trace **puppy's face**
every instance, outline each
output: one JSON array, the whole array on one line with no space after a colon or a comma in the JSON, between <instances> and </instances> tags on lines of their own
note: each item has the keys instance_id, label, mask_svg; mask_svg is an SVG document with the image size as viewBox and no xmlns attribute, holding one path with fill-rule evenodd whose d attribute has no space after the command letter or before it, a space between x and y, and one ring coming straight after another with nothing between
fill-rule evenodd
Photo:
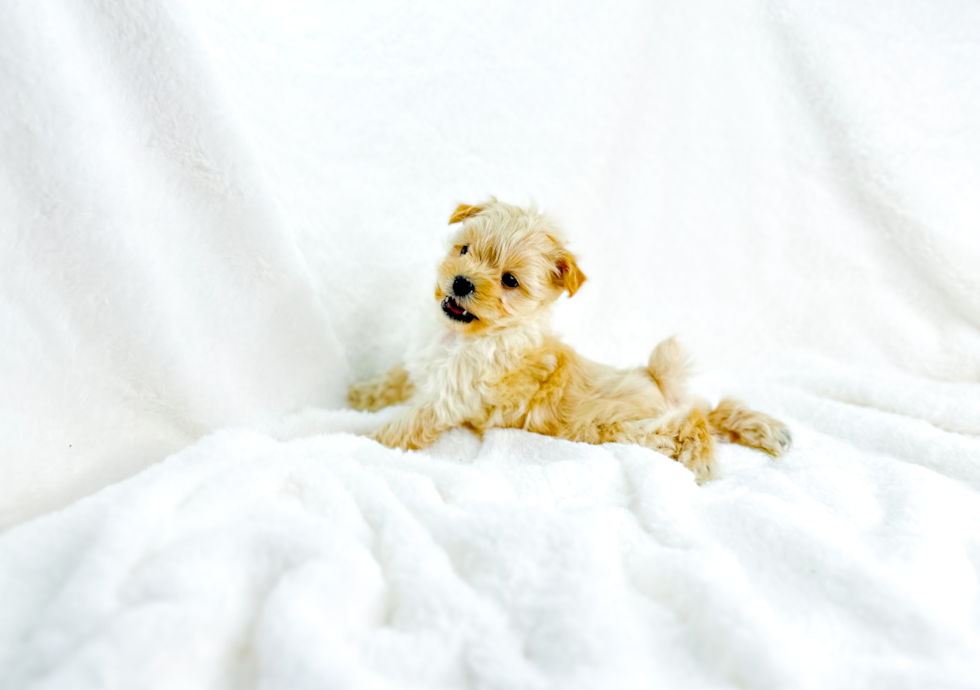
<instances>
[{"instance_id":1,"label":"puppy's face","mask_svg":"<svg viewBox=\"0 0 980 690\"><path fill-rule=\"evenodd\" d=\"M572 296L585 280L572 254L565 248L558 232L546 218L537 213L494 201L483 206L459 206L450 220L450 224L461 223L461 227L454 233L448 254L439 269L435 295L449 328L468 335L480 335L519 325L531 319L549 306L565 290Z\"/></svg>"}]
</instances>

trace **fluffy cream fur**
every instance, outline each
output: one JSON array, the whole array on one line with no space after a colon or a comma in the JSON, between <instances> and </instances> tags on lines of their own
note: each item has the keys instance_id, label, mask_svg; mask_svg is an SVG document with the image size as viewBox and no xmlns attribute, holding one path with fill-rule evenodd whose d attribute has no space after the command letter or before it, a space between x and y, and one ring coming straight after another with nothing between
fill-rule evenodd
<instances>
[{"instance_id":1,"label":"fluffy cream fur","mask_svg":"<svg viewBox=\"0 0 980 690\"><path fill-rule=\"evenodd\" d=\"M376 439L387 446L413 449L426 448L448 429L464 425L479 433L493 427L511 427L587 443L626 442L648 446L682 462L702 481L713 476L715 437L757 448L777 456L789 447L790 433L781 422L729 399L713 409L687 392L688 359L680 346L673 338L657 345L646 367L621 370L590 361L551 335L547 309L564 291L573 296L586 279L555 225L543 214L493 201L481 206L459 206L449 223L460 224L438 273L435 296L443 329L406 367L396 366L386 376L350 387L350 403L357 409L373 410L407 401L405 412L373 434Z\"/></svg>"}]
</instances>

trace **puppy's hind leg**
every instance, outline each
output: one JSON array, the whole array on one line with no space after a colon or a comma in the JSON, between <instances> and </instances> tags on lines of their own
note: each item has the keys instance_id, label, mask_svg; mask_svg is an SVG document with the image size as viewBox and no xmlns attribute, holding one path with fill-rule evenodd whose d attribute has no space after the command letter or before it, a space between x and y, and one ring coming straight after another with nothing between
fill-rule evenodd
<instances>
[{"instance_id":1,"label":"puppy's hind leg","mask_svg":"<svg viewBox=\"0 0 980 690\"><path fill-rule=\"evenodd\" d=\"M622 424L615 438L609 440L637 443L656 450L678 461L693 472L699 484L713 478L715 469L714 440L708 420L704 412L699 407L680 414L673 414L664 418L640 420Z\"/></svg>"},{"instance_id":2,"label":"puppy's hind leg","mask_svg":"<svg viewBox=\"0 0 980 690\"><path fill-rule=\"evenodd\" d=\"M713 432L726 441L765 451L774 457L778 457L790 448L792 439L789 429L781 422L766 414L753 410L736 400L725 398L708 416L708 421Z\"/></svg>"},{"instance_id":3,"label":"puppy's hind leg","mask_svg":"<svg viewBox=\"0 0 980 690\"><path fill-rule=\"evenodd\" d=\"M677 447L675 458L694 473L699 484L709 480L714 476L715 463L714 452L714 439L711 433L709 424L704 412L695 407L687 416L676 417L672 421L670 427L676 439Z\"/></svg>"},{"instance_id":4,"label":"puppy's hind leg","mask_svg":"<svg viewBox=\"0 0 980 690\"><path fill-rule=\"evenodd\" d=\"M436 441L440 435L454 425L438 415L429 407L410 405L401 415L374 432L371 437L385 446L410 450L416 450L426 448Z\"/></svg>"},{"instance_id":5,"label":"puppy's hind leg","mask_svg":"<svg viewBox=\"0 0 980 690\"><path fill-rule=\"evenodd\" d=\"M406 371L401 365L397 365L383 376L357 383L349 387L348 396L351 407L358 410L376 411L388 406L407 401L413 395L414 387Z\"/></svg>"}]
</instances>

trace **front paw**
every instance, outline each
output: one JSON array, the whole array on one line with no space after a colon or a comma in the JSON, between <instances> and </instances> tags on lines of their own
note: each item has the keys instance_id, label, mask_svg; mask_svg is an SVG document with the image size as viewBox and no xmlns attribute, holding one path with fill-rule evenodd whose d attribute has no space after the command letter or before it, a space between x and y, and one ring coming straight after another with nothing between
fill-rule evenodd
<instances>
[{"instance_id":1,"label":"front paw","mask_svg":"<svg viewBox=\"0 0 980 690\"><path fill-rule=\"evenodd\" d=\"M412 442L411 438L404 435L400 431L389 426L385 426L368 435L368 437L389 448L398 448L404 450L416 450L420 447Z\"/></svg>"},{"instance_id":2,"label":"front paw","mask_svg":"<svg viewBox=\"0 0 980 690\"><path fill-rule=\"evenodd\" d=\"M351 385L348 390L348 400L351 407L356 410L367 411L376 411L383 408L385 405L379 398L377 391L378 387L376 381L365 381Z\"/></svg>"}]
</instances>

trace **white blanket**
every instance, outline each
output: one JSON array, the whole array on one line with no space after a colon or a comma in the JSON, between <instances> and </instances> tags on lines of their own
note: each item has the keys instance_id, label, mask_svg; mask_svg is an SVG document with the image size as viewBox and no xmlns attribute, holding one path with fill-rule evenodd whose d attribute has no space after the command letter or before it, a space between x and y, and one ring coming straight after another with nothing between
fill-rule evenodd
<instances>
[{"instance_id":1,"label":"white blanket","mask_svg":"<svg viewBox=\"0 0 980 690\"><path fill-rule=\"evenodd\" d=\"M152 466L138 475L0 535L0 688L742 687L761 688L972 688L980 677L980 127L980 14L968 0L933 3L614 2L558 9L525 3L357 3L182 0L7 0L0 16L0 526L21 522ZM452 207L491 195L520 204L534 198L565 225L589 280L555 319L566 339L587 355L621 366L642 362L658 339L676 332L701 364L700 392L734 394L791 424L796 447L778 462L739 447L721 448L721 479L699 488L684 468L644 448L571 444L516 431L452 432L428 452L400 454L358 437L385 417L338 410L349 375L376 374L399 358L426 299Z\"/></svg>"},{"instance_id":2,"label":"white blanket","mask_svg":"<svg viewBox=\"0 0 980 690\"><path fill-rule=\"evenodd\" d=\"M854 400L832 402L801 385L735 387L794 424L798 447L780 462L739 447L722 448L722 478L699 488L688 471L668 458L636 446L575 444L513 430L492 431L482 441L459 429L424 454L392 451L356 435L332 433L286 442L247 430L220 432L136 477L56 514L15 530L1 541L0 664L9 688L305 688L973 688L980 674L980 636L977 570L980 565L980 442L915 418L853 404L891 384L930 398L935 407L959 402L956 391L924 381L872 380L848 375ZM278 433L303 434L313 428L364 429L378 420L354 412L310 412L291 419ZM812 364L809 371L824 381L835 373Z\"/></svg>"}]
</instances>

